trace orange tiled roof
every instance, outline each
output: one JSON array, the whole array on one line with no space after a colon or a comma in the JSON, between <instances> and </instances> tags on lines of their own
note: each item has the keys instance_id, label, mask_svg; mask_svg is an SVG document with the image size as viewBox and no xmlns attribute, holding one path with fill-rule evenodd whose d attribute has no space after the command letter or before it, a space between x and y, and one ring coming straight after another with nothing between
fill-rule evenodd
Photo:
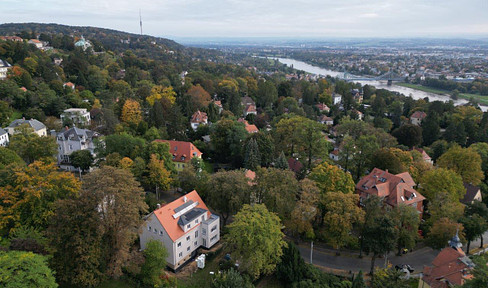
<instances>
[{"instance_id":1,"label":"orange tiled roof","mask_svg":"<svg viewBox=\"0 0 488 288\"><path fill-rule=\"evenodd\" d=\"M259 129L253 124L249 124L248 121L242 118L239 118L238 121L245 124L245 128L248 133L255 133L259 132Z\"/></svg>"},{"instance_id":2,"label":"orange tiled roof","mask_svg":"<svg viewBox=\"0 0 488 288\"><path fill-rule=\"evenodd\" d=\"M196 157L200 158L202 154L191 142L180 141L168 140L162 140L158 139L153 141L168 143L170 146L170 152L173 156L173 162L179 162L186 163L190 162L192 158Z\"/></svg>"},{"instance_id":3,"label":"orange tiled roof","mask_svg":"<svg viewBox=\"0 0 488 288\"><path fill-rule=\"evenodd\" d=\"M250 170L246 170L245 173L245 175L248 180L248 184L250 185L254 185L255 183L256 174L255 172Z\"/></svg>"},{"instance_id":4,"label":"orange tiled roof","mask_svg":"<svg viewBox=\"0 0 488 288\"><path fill-rule=\"evenodd\" d=\"M207 123L208 118L207 113L203 112L202 112L198 110L192 115L191 122L194 123Z\"/></svg>"},{"instance_id":5,"label":"orange tiled roof","mask_svg":"<svg viewBox=\"0 0 488 288\"><path fill-rule=\"evenodd\" d=\"M411 115L411 119L412 118L424 119L427 115L425 112L421 111L416 111Z\"/></svg>"},{"instance_id":6,"label":"orange tiled roof","mask_svg":"<svg viewBox=\"0 0 488 288\"><path fill-rule=\"evenodd\" d=\"M186 196L186 202L191 201L199 204L194 208L200 208L206 210L209 218L211 214L209 210L198 194L194 189L193 191L177 199L172 202L167 204L153 212L172 240L175 241L184 235L185 233L178 223L180 217L174 218L173 216L175 213L174 209L175 209L186 203L184 200Z\"/></svg>"},{"instance_id":7,"label":"orange tiled roof","mask_svg":"<svg viewBox=\"0 0 488 288\"><path fill-rule=\"evenodd\" d=\"M424 275L422 279L433 288L439 288L450 287L447 283L458 285L463 285L465 279L469 279L471 276L469 273L470 267L464 259L466 256L464 252L460 248L446 247L435 258L432 263L433 266L425 266L423 272Z\"/></svg>"},{"instance_id":8,"label":"orange tiled roof","mask_svg":"<svg viewBox=\"0 0 488 288\"><path fill-rule=\"evenodd\" d=\"M415 203L421 202L426 198L414 189L415 183L409 173L406 172L395 175L377 168L374 168L371 173L360 180L356 186L356 191L360 194L369 194L381 197L385 197L385 202L392 206L397 206L401 204L409 205Z\"/></svg>"}]
</instances>

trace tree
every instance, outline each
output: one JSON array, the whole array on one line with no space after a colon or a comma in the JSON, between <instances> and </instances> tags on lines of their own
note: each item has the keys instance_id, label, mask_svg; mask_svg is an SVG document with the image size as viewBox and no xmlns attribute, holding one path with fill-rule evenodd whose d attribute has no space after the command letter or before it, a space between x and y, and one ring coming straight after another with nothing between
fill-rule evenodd
<instances>
[{"instance_id":1,"label":"tree","mask_svg":"<svg viewBox=\"0 0 488 288\"><path fill-rule=\"evenodd\" d=\"M276 277L283 283L288 286L292 283L301 281L305 277L306 269L305 263L303 259L300 254L298 247L292 242L287 242L287 246L283 250L283 254L279 263L276 268Z\"/></svg>"},{"instance_id":2,"label":"tree","mask_svg":"<svg viewBox=\"0 0 488 288\"><path fill-rule=\"evenodd\" d=\"M418 235L418 229L420 222L419 214L416 208L411 206L403 205L399 205L393 209L390 213L393 221L394 221L397 235L397 247L398 251L397 255L401 255L401 251L403 248L410 249L414 249Z\"/></svg>"},{"instance_id":3,"label":"tree","mask_svg":"<svg viewBox=\"0 0 488 288\"><path fill-rule=\"evenodd\" d=\"M367 287L364 280L362 270L360 270L358 274L354 279L352 283L352 288L367 288Z\"/></svg>"},{"instance_id":4,"label":"tree","mask_svg":"<svg viewBox=\"0 0 488 288\"><path fill-rule=\"evenodd\" d=\"M392 151L392 150L387 148L383 148L377 150L372 156L370 168L376 168L384 170L388 170L392 174L398 174L407 171L402 162Z\"/></svg>"},{"instance_id":5,"label":"tree","mask_svg":"<svg viewBox=\"0 0 488 288\"><path fill-rule=\"evenodd\" d=\"M7 288L27 287L52 288L58 287L55 281L55 278L52 271L48 266L46 257L30 252L13 251L5 252L0 251L0 272L0 286Z\"/></svg>"},{"instance_id":6,"label":"tree","mask_svg":"<svg viewBox=\"0 0 488 288\"><path fill-rule=\"evenodd\" d=\"M274 167L278 169L286 170L289 169L289 165L287 160L283 152L284 151L282 151L279 156L275 161L275 163Z\"/></svg>"},{"instance_id":7,"label":"tree","mask_svg":"<svg viewBox=\"0 0 488 288\"><path fill-rule=\"evenodd\" d=\"M329 147L329 143L325 139L322 134L322 125L312 120L304 118L300 123L296 132L298 139L298 151L303 159L307 159L307 168L310 170L312 167L312 160L319 158L323 158L327 154Z\"/></svg>"},{"instance_id":8,"label":"tree","mask_svg":"<svg viewBox=\"0 0 488 288\"><path fill-rule=\"evenodd\" d=\"M371 160L371 156L379 147L376 141L376 138L372 135L362 135L355 141L355 145L354 152L352 158L352 164L356 166L356 180L359 180L369 165L369 161Z\"/></svg>"},{"instance_id":9,"label":"tree","mask_svg":"<svg viewBox=\"0 0 488 288\"><path fill-rule=\"evenodd\" d=\"M324 162L314 168L310 174L308 178L315 181L322 194L326 194L330 192L340 192L346 194L352 194L355 189L355 185L350 174L341 170L341 169L334 165L329 164L326 162Z\"/></svg>"},{"instance_id":10,"label":"tree","mask_svg":"<svg viewBox=\"0 0 488 288\"><path fill-rule=\"evenodd\" d=\"M235 221L228 226L229 232L225 237L230 246L234 248L234 252L238 259L242 259L242 263L241 267L248 272L253 279L257 279L261 275L267 275L273 272L280 261L283 254L283 247L286 247L286 243L283 239L284 235L281 231L281 223L279 217L273 213L267 210L265 205L261 204L256 204L252 206L245 204L242 208L234 217Z\"/></svg>"},{"instance_id":11,"label":"tree","mask_svg":"<svg viewBox=\"0 0 488 288\"><path fill-rule=\"evenodd\" d=\"M243 204L249 203L250 195L248 180L243 172L238 170L234 170L232 171L220 171L212 175L208 184L208 186L213 188L208 190L207 201L209 206L219 212L225 226L229 216L239 211Z\"/></svg>"},{"instance_id":12,"label":"tree","mask_svg":"<svg viewBox=\"0 0 488 288\"><path fill-rule=\"evenodd\" d=\"M464 284L463 287L468 288L477 288L488 287L488 255L486 253L478 256L474 256L473 261L475 264L474 269L469 272L473 277L472 279L468 279Z\"/></svg>"},{"instance_id":13,"label":"tree","mask_svg":"<svg viewBox=\"0 0 488 288\"><path fill-rule=\"evenodd\" d=\"M247 144L246 147L245 155L244 160L244 167L249 170L256 171L257 167L259 167L261 160L260 152L256 140L252 139L250 139Z\"/></svg>"},{"instance_id":14,"label":"tree","mask_svg":"<svg viewBox=\"0 0 488 288\"><path fill-rule=\"evenodd\" d=\"M316 217L319 213L318 204L319 203L320 191L316 185L312 180L308 179L303 179L300 183L300 188L299 199L294 208L292 212L291 217L290 223L286 223L286 227L296 233L305 234L305 237L311 239L315 238L314 230L312 225L315 221Z\"/></svg>"},{"instance_id":15,"label":"tree","mask_svg":"<svg viewBox=\"0 0 488 288\"><path fill-rule=\"evenodd\" d=\"M396 240L396 233L394 225L394 222L390 219L388 215L383 214L377 218L374 225L364 232L364 245L367 252L373 253L371 260L371 265L370 274L373 275L374 273L374 269L375 261L378 255L386 254L394 248Z\"/></svg>"},{"instance_id":16,"label":"tree","mask_svg":"<svg viewBox=\"0 0 488 288\"><path fill-rule=\"evenodd\" d=\"M375 195L372 195L361 202L361 203L364 208L364 214L363 221L360 226L360 253L359 257L362 258L362 254L364 250L365 238L366 233L377 223L375 222L379 217L382 212L383 200L379 197Z\"/></svg>"},{"instance_id":17,"label":"tree","mask_svg":"<svg viewBox=\"0 0 488 288\"><path fill-rule=\"evenodd\" d=\"M388 288L392 287L399 288L410 288L411 286L407 280L405 279L403 271L394 269L390 267L382 269L378 268L372 278L371 284L371 288Z\"/></svg>"},{"instance_id":18,"label":"tree","mask_svg":"<svg viewBox=\"0 0 488 288\"><path fill-rule=\"evenodd\" d=\"M147 244L146 248L143 252L145 258L144 263L141 268L139 276L143 284L148 287L157 287L161 285L162 280L160 276L163 272L166 265L166 258L168 257L168 253L164 245L160 241L156 240L150 240Z\"/></svg>"},{"instance_id":19,"label":"tree","mask_svg":"<svg viewBox=\"0 0 488 288\"><path fill-rule=\"evenodd\" d=\"M275 84L270 81L259 81L258 84L257 106L265 108L271 107L272 104L277 101L278 97L278 93Z\"/></svg>"},{"instance_id":20,"label":"tree","mask_svg":"<svg viewBox=\"0 0 488 288\"><path fill-rule=\"evenodd\" d=\"M479 201L475 201L472 203L467 205L465 209L465 215L469 216L474 215L476 214L480 216L484 219L487 224L488 222L488 209L485 203ZM480 244L480 248L484 247L483 246L483 234L481 234L480 237L481 239ZM484 230L488 229L488 226L487 228Z\"/></svg>"},{"instance_id":21,"label":"tree","mask_svg":"<svg viewBox=\"0 0 488 288\"><path fill-rule=\"evenodd\" d=\"M24 160L28 164L40 159L45 158L53 158L57 151L57 145L55 139L52 137L47 137L45 136L41 137L34 133L32 128L28 127L21 127L17 129L16 133L10 138L9 149L11 149Z\"/></svg>"},{"instance_id":22,"label":"tree","mask_svg":"<svg viewBox=\"0 0 488 288\"><path fill-rule=\"evenodd\" d=\"M142 114L139 102L136 101L131 99L127 99L124 104L122 108L121 117L121 121L126 122L124 123L136 125L142 120Z\"/></svg>"},{"instance_id":23,"label":"tree","mask_svg":"<svg viewBox=\"0 0 488 288\"><path fill-rule=\"evenodd\" d=\"M211 97L209 93L202 87L198 84L196 86L192 86L186 93L190 97L191 105L191 111L192 113L197 110L208 106L211 102Z\"/></svg>"},{"instance_id":24,"label":"tree","mask_svg":"<svg viewBox=\"0 0 488 288\"><path fill-rule=\"evenodd\" d=\"M155 186L158 199L159 199L158 189L165 191L169 189L172 182L171 172L166 169L164 160L159 160L156 154L152 154L149 162L147 167L148 173L148 181L150 185Z\"/></svg>"},{"instance_id":25,"label":"tree","mask_svg":"<svg viewBox=\"0 0 488 288\"><path fill-rule=\"evenodd\" d=\"M85 176L81 197L86 197L87 194L94 194L98 202L100 220L98 224L103 228L103 250L106 256L106 274L110 277L119 278L122 274L122 266L127 260L129 256L129 249L134 240L137 236L137 231L142 223L141 214L147 212L147 206L144 200L144 192L137 181L134 178L130 171L109 166L104 166L99 169Z\"/></svg>"},{"instance_id":26,"label":"tree","mask_svg":"<svg viewBox=\"0 0 488 288\"><path fill-rule=\"evenodd\" d=\"M256 180L255 178L256 185L253 186L251 197L256 203L264 203L269 211L274 212L279 216L282 221L290 219L291 212L296 201L299 189L299 185L292 171L288 170L283 170L275 168L261 168L256 171Z\"/></svg>"},{"instance_id":27,"label":"tree","mask_svg":"<svg viewBox=\"0 0 488 288\"><path fill-rule=\"evenodd\" d=\"M299 140L296 132L299 128L300 123L306 118L298 116L293 116L289 118L283 118L277 123L275 128L273 131L273 137L275 141L275 149L279 151L284 151L285 155L291 156L299 150L297 148Z\"/></svg>"},{"instance_id":28,"label":"tree","mask_svg":"<svg viewBox=\"0 0 488 288\"><path fill-rule=\"evenodd\" d=\"M165 106L171 106L175 103L176 99L176 91L175 93L172 86L166 87L161 86L157 85L157 86L152 87L150 97L149 95L146 99L147 101L152 107L156 101L161 101L164 107Z\"/></svg>"},{"instance_id":29,"label":"tree","mask_svg":"<svg viewBox=\"0 0 488 288\"><path fill-rule=\"evenodd\" d=\"M472 214L474 215L465 216L460 219L460 223L464 226L465 237L467 241L467 254L469 254L470 247L471 241L472 241L479 237L487 230L488 226L486 221L484 218L477 214Z\"/></svg>"},{"instance_id":30,"label":"tree","mask_svg":"<svg viewBox=\"0 0 488 288\"><path fill-rule=\"evenodd\" d=\"M212 288L253 288L254 286L247 278L242 276L239 272L231 268L231 269L218 274L212 282L211 285Z\"/></svg>"},{"instance_id":31,"label":"tree","mask_svg":"<svg viewBox=\"0 0 488 288\"><path fill-rule=\"evenodd\" d=\"M223 162L227 162L231 161L243 163L239 161L242 154L242 143L245 139L248 133L245 129L244 124L233 120L227 119L222 119L216 123L213 127L211 134L212 143L216 156L216 158Z\"/></svg>"},{"instance_id":32,"label":"tree","mask_svg":"<svg viewBox=\"0 0 488 288\"><path fill-rule=\"evenodd\" d=\"M53 203L57 200L67 198L78 194L80 183L71 173L63 172L59 172L55 164L51 163L47 164L37 161L26 167L18 166L12 168L9 173L7 182L5 186L0 187L0 231L6 231L8 235L9 230L22 226L29 226L42 228L46 228L53 213Z\"/></svg>"},{"instance_id":33,"label":"tree","mask_svg":"<svg viewBox=\"0 0 488 288\"><path fill-rule=\"evenodd\" d=\"M458 201L463 198L466 192L463 183L462 178L454 171L442 168L438 168L426 172L421 179L420 184L421 188L420 191L428 200L433 201L439 195L447 195L450 201Z\"/></svg>"},{"instance_id":34,"label":"tree","mask_svg":"<svg viewBox=\"0 0 488 288\"><path fill-rule=\"evenodd\" d=\"M0 169L4 169L7 165L12 164L25 164L25 162L12 150L4 147L0 147Z\"/></svg>"},{"instance_id":35,"label":"tree","mask_svg":"<svg viewBox=\"0 0 488 288\"><path fill-rule=\"evenodd\" d=\"M440 138L440 122L439 117L436 112L431 112L429 113L428 113L426 118L424 119L422 123L422 127L423 145L425 146L429 146Z\"/></svg>"},{"instance_id":36,"label":"tree","mask_svg":"<svg viewBox=\"0 0 488 288\"><path fill-rule=\"evenodd\" d=\"M274 157L274 144L273 139L269 133L264 131L260 131L257 133L253 133L248 136L247 140L248 142L252 139L256 141L260 154L261 158L260 159L260 166L265 167L269 166L272 161L273 163Z\"/></svg>"},{"instance_id":37,"label":"tree","mask_svg":"<svg viewBox=\"0 0 488 288\"><path fill-rule=\"evenodd\" d=\"M71 164L76 168L80 168L82 172L87 172L85 171L89 170L93 163L94 159L92 153L88 150L77 150L79 151L74 151L70 156Z\"/></svg>"},{"instance_id":38,"label":"tree","mask_svg":"<svg viewBox=\"0 0 488 288\"><path fill-rule=\"evenodd\" d=\"M431 247L435 249L441 249L447 246L448 242L457 232L459 236L464 242L464 229L462 225L455 222L447 218L442 218L434 223L428 234L426 238L426 243Z\"/></svg>"},{"instance_id":39,"label":"tree","mask_svg":"<svg viewBox=\"0 0 488 288\"><path fill-rule=\"evenodd\" d=\"M439 158L437 162L438 166L443 168L450 169L459 174L463 179L464 183L470 183L474 185L478 185L484 178L483 172L481 169L481 165L482 163L480 155L472 148L462 148L458 146L455 146L451 148Z\"/></svg>"},{"instance_id":40,"label":"tree","mask_svg":"<svg viewBox=\"0 0 488 288\"><path fill-rule=\"evenodd\" d=\"M422 130L423 129L418 126L411 124L407 124L395 129L392 133L392 135L397 138L399 143L404 145L410 148L417 146L422 142Z\"/></svg>"},{"instance_id":41,"label":"tree","mask_svg":"<svg viewBox=\"0 0 488 288\"><path fill-rule=\"evenodd\" d=\"M358 205L359 195L355 194L346 194L339 192L329 192L322 195L321 200L322 215L323 215L322 223L324 223L324 228L322 232L330 245L337 249L341 249L343 247L352 231L354 225L362 221L364 213Z\"/></svg>"}]
</instances>

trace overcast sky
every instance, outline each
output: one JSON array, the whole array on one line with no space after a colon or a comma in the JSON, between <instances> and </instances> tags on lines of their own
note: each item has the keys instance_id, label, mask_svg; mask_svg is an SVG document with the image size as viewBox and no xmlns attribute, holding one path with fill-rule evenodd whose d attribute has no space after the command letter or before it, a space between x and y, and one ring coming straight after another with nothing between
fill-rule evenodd
<instances>
[{"instance_id":1,"label":"overcast sky","mask_svg":"<svg viewBox=\"0 0 488 288\"><path fill-rule=\"evenodd\" d=\"M488 0L280 0L106 0L0 0L1 22L37 22L110 28L139 34L139 8L142 12L144 34L167 37L264 37L268 36L283 37L465 37L488 36Z\"/></svg>"}]
</instances>

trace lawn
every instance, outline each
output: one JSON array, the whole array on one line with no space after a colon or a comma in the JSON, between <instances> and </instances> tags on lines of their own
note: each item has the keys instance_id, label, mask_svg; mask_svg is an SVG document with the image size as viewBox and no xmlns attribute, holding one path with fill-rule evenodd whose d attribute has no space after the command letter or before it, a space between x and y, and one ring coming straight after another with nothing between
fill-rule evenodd
<instances>
[{"instance_id":1,"label":"lawn","mask_svg":"<svg viewBox=\"0 0 488 288\"><path fill-rule=\"evenodd\" d=\"M424 86L415 84L407 83L396 83L396 85L405 87L431 93L443 95L450 94L451 92L452 91L443 90ZM477 94L463 93L459 93L459 98L461 98L469 100L470 98L474 98L476 99L482 104L488 105L488 96L484 96Z\"/></svg>"}]
</instances>

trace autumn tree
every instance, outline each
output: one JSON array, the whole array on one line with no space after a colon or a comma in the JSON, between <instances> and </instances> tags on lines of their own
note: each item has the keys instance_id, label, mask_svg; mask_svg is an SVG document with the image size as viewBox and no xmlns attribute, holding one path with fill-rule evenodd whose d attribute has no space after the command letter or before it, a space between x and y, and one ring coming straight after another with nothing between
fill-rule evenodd
<instances>
[{"instance_id":1,"label":"autumn tree","mask_svg":"<svg viewBox=\"0 0 488 288\"><path fill-rule=\"evenodd\" d=\"M442 168L438 168L426 172L422 177L420 183L420 192L428 199L432 201L440 194L447 196L451 201L458 201L463 198L466 191L464 187L462 178L454 171Z\"/></svg>"},{"instance_id":2,"label":"autumn tree","mask_svg":"<svg viewBox=\"0 0 488 288\"><path fill-rule=\"evenodd\" d=\"M349 194L354 193L355 185L350 174L341 170L341 169L334 165L332 165L326 162L324 162L314 168L310 174L308 178L315 181L322 194L325 194L331 192L340 192L345 194Z\"/></svg>"},{"instance_id":3,"label":"autumn tree","mask_svg":"<svg viewBox=\"0 0 488 288\"><path fill-rule=\"evenodd\" d=\"M124 104L122 108L121 115L121 119L124 123L136 125L143 120L142 119L142 113L140 105L136 100L128 99L127 99Z\"/></svg>"},{"instance_id":4,"label":"autumn tree","mask_svg":"<svg viewBox=\"0 0 488 288\"><path fill-rule=\"evenodd\" d=\"M455 222L447 218L442 218L434 223L428 234L426 238L426 243L431 247L435 249L441 249L447 246L449 241L457 232L464 243L464 229L462 225Z\"/></svg>"},{"instance_id":5,"label":"autumn tree","mask_svg":"<svg viewBox=\"0 0 488 288\"><path fill-rule=\"evenodd\" d=\"M55 164L51 163L47 164L37 161L26 167L19 166L13 167L8 176L7 185L0 187L0 231L7 232L21 226L28 226L46 228L53 214L53 203L57 200L67 198L77 194L80 187L80 183L71 173L63 172L59 172Z\"/></svg>"},{"instance_id":6,"label":"autumn tree","mask_svg":"<svg viewBox=\"0 0 488 288\"><path fill-rule=\"evenodd\" d=\"M337 249L341 249L345 244L351 233L354 225L361 222L364 215L364 213L358 205L359 197L357 194L346 194L339 192L330 192L323 195L321 201L322 213L323 230L321 231L328 243Z\"/></svg>"},{"instance_id":7,"label":"autumn tree","mask_svg":"<svg viewBox=\"0 0 488 288\"><path fill-rule=\"evenodd\" d=\"M192 86L186 93L190 98L191 108L191 112L193 112L204 107L206 107L210 104L211 98L210 94L202 87L198 84L196 86Z\"/></svg>"},{"instance_id":8,"label":"autumn tree","mask_svg":"<svg viewBox=\"0 0 488 288\"><path fill-rule=\"evenodd\" d=\"M283 247L286 247L286 243L283 239L284 235L281 229L281 223L279 217L273 213L268 211L264 204L256 204L251 206L246 204L242 208L234 217L234 222L228 226L230 232L224 237L232 248L238 259L242 260L241 267L250 274L253 279L258 279L260 275L268 275L273 273L283 254Z\"/></svg>"},{"instance_id":9,"label":"autumn tree","mask_svg":"<svg viewBox=\"0 0 488 288\"><path fill-rule=\"evenodd\" d=\"M320 191L319 189L313 181L309 179L304 179L299 183L300 187L299 199L298 201L293 209L289 223L285 223L287 227L297 234L303 235L307 238L311 239L315 238L315 234L313 224L316 218L320 213L318 206L319 203Z\"/></svg>"},{"instance_id":10,"label":"autumn tree","mask_svg":"<svg viewBox=\"0 0 488 288\"><path fill-rule=\"evenodd\" d=\"M54 138L45 136L41 137L35 133L34 133L32 128L24 126L22 126L17 129L17 133L10 138L9 149L11 149L24 160L28 164L40 159L44 158L48 158L53 159L57 151L57 146L56 142Z\"/></svg>"},{"instance_id":11,"label":"autumn tree","mask_svg":"<svg viewBox=\"0 0 488 288\"><path fill-rule=\"evenodd\" d=\"M0 286L7 288L27 287L50 288L54 288L59 287L55 280L54 274L48 266L47 263L47 257L29 252L15 251L3 252L5 251L0 251L0 272Z\"/></svg>"},{"instance_id":12,"label":"autumn tree","mask_svg":"<svg viewBox=\"0 0 488 288\"><path fill-rule=\"evenodd\" d=\"M276 125L275 129L273 131L273 135L275 142L275 148L279 151L283 151L286 155L291 156L298 151L299 139L297 132L299 128L301 121L305 118L297 116L293 116L293 117L281 119Z\"/></svg>"},{"instance_id":13,"label":"autumn tree","mask_svg":"<svg viewBox=\"0 0 488 288\"><path fill-rule=\"evenodd\" d=\"M156 188L157 197L159 198L158 190L166 191L170 188L171 182L172 184L171 172L166 169L164 161L159 159L156 154L152 154L149 162L147 166L148 174L148 179L147 179L150 184Z\"/></svg>"},{"instance_id":14,"label":"autumn tree","mask_svg":"<svg viewBox=\"0 0 488 288\"><path fill-rule=\"evenodd\" d=\"M248 180L243 172L238 170L234 170L232 171L220 171L212 175L208 184L208 186L213 188L208 190L207 201L208 205L217 211L218 211L223 220L223 224L225 225L229 217L233 214L239 211L243 204L249 203L250 195L250 188L248 182Z\"/></svg>"},{"instance_id":15,"label":"autumn tree","mask_svg":"<svg viewBox=\"0 0 488 288\"><path fill-rule=\"evenodd\" d=\"M438 159L437 164L440 167L452 170L460 175L465 183L470 183L474 185L478 185L484 178L483 172L481 168L482 161L480 156L474 149L470 148L462 148L459 146L455 146L451 148Z\"/></svg>"},{"instance_id":16,"label":"autumn tree","mask_svg":"<svg viewBox=\"0 0 488 288\"><path fill-rule=\"evenodd\" d=\"M165 106L171 106L175 103L176 99L176 91L175 93L172 86L166 87L165 87L157 85L152 87L150 94L146 99L147 103L148 102L152 107L156 101L161 101L164 107Z\"/></svg>"}]
</instances>

